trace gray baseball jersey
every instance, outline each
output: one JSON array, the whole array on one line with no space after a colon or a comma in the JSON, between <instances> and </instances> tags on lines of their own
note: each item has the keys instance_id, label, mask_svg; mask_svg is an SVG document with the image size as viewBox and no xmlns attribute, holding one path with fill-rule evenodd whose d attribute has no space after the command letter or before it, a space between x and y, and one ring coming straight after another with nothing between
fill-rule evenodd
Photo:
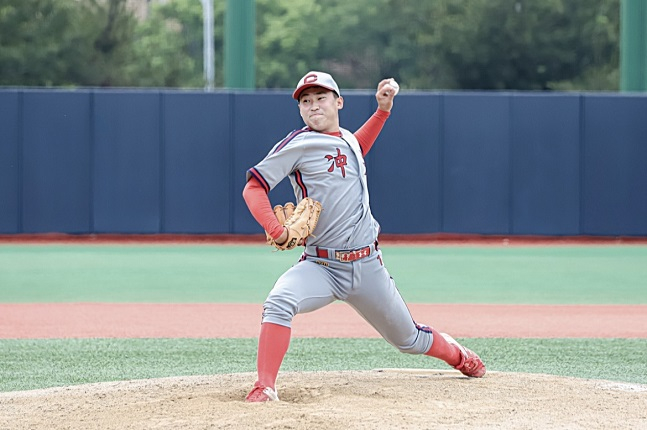
<instances>
[{"instance_id":1,"label":"gray baseball jersey","mask_svg":"<svg viewBox=\"0 0 647 430\"><path fill-rule=\"evenodd\" d=\"M247 172L248 179L254 176L268 192L288 175L298 202L305 197L320 201L323 209L313 235L308 237L305 252L297 263L279 278L264 304L263 321L290 327L292 318L297 314L316 310L336 300L344 300L359 312L386 340L404 353L422 354L428 351L432 342L432 335L425 327L416 324L383 263L381 252L376 244L380 226L373 217L370 209L366 170L361 148L355 136L347 130L341 128L341 137L317 132L306 128L294 131L275 145L265 158Z\"/></svg>"},{"instance_id":2,"label":"gray baseball jersey","mask_svg":"<svg viewBox=\"0 0 647 430\"><path fill-rule=\"evenodd\" d=\"M323 208L316 229L308 240L308 244L341 249L352 249L373 243L377 239L379 225L372 215L370 209L365 166L360 146L353 134L341 128L342 138L312 131L305 128L291 133L273 148L264 160L248 171L248 175L254 175L268 192L288 175L298 202L305 197L309 197L321 203Z\"/></svg>"}]
</instances>

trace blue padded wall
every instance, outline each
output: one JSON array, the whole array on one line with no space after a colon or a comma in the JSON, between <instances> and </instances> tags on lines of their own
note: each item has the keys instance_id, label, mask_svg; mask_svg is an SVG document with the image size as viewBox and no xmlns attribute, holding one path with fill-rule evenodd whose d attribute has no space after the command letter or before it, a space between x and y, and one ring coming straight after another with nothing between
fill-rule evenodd
<instances>
[{"instance_id":1,"label":"blue padded wall","mask_svg":"<svg viewBox=\"0 0 647 430\"><path fill-rule=\"evenodd\" d=\"M23 190L22 188L23 231L30 233L57 232L86 233L91 232L90 219L90 141L91 94L87 91L67 92L44 91L26 91L23 95L22 154Z\"/></svg>"},{"instance_id":2,"label":"blue padded wall","mask_svg":"<svg viewBox=\"0 0 647 430\"><path fill-rule=\"evenodd\" d=\"M225 94L211 95L204 93L171 92L163 95L163 208L162 231L170 233L229 233L232 202L230 197L232 152L230 144L229 125L231 120L229 109L229 96Z\"/></svg>"},{"instance_id":3,"label":"blue padded wall","mask_svg":"<svg viewBox=\"0 0 647 430\"><path fill-rule=\"evenodd\" d=\"M509 98L498 94L478 93L452 95L444 98L443 109L444 116L443 145L443 210L442 229L446 232L494 234L506 234L510 232L510 194L509 183L511 175L510 170L510 107Z\"/></svg>"},{"instance_id":4,"label":"blue padded wall","mask_svg":"<svg viewBox=\"0 0 647 430\"><path fill-rule=\"evenodd\" d=\"M442 130L441 113L442 95L418 95L396 99L396 105L369 155L368 168L368 178L372 209L384 232L400 234L426 232L439 232L441 228L442 172L441 155L441 134ZM403 215L402 211L406 211L407 221L403 223Z\"/></svg>"},{"instance_id":5,"label":"blue padded wall","mask_svg":"<svg viewBox=\"0 0 647 430\"><path fill-rule=\"evenodd\" d=\"M20 173L19 140L21 124L20 105L22 96L17 90L0 91L0 233L14 233L19 231L21 214L20 207L21 188Z\"/></svg>"},{"instance_id":6,"label":"blue padded wall","mask_svg":"<svg viewBox=\"0 0 647 430\"><path fill-rule=\"evenodd\" d=\"M352 132L357 131L377 109L374 93L369 93L362 91L356 91L354 92L347 92L343 95L344 101L343 109L339 111L340 117L340 126Z\"/></svg>"},{"instance_id":7,"label":"blue padded wall","mask_svg":"<svg viewBox=\"0 0 647 430\"><path fill-rule=\"evenodd\" d=\"M590 95L584 99L584 139L586 143L583 156L583 173L584 187L582 193L582 233L596 235L647 235L647 97Z\"/></svg>"},{"instance_id":8,"label":"blue padded wall","mask_svg":"<svg viewBox=\"0 0 647 430\"><path fill-rule=\"evenodd\" d=\"M579 159L580 155L580 117L579 106L581 98L577 95L527 94L518 94L511 97L512 127L511 147L512 153L512 178L511 182L512 208L512 234L524 234L575 235L579 233L580 189Z\"/></svg>"},{"instance_id":9,"label":"blue padded wall","mask_svg":"<svg viewBox=\"0 0 647 430\"><path fill-rule=\"evenodd\" d=\"M154 90L13 90L0 90L0 233L258 233L263 231L250 214L241 195L246 180L245 172L291 131L304 126L296 103L287 91L217 92ZM647 235L647 96L635 94L496 92L403 92L396 98L394 110L366 160L373 211L384 233L437 233L576 235ZM342 126L355 132L377 108L373 91L347 91L340 117ZM269 193L272 205L295 199L287 178Z\"/></svg>"},{"instance_id":10,"label":"blue padded wall","mask_svg":"<svg viewBox=\"0 0 647 430\"><path fill-rule=\"evenodd\" d=\"M160 116L160 94L156 92L130 92L113 91L96 93L94 111L94 155L93 159L94 171L94 230L99 233L113 232L128 233L159 233L161 229L161 203L160 150L161 145Z\"/></svg>"}]
</instances>

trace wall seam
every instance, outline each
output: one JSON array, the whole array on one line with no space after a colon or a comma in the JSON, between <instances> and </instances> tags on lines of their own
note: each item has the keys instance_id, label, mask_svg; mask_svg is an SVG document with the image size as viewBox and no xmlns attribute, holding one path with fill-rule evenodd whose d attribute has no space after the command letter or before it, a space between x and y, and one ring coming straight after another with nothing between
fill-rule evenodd
<instances>
[{"instance_id":1,"label":"wall seam","mask_svg":"<svg viewBox=\"0 0 647 430\"><path fill-rule=\"evenodd\" d=\"M234 222L235 212L235 202L234 198L235 192L234 168L236 164L235 139L236 136L235 131L235 123L234 119L235 115L235 104L236 99L233 92L228 95L229 104L228 115L229 130L228 143L229 145L228 149L230 154L228 167L229 171L228 173L229 185L229 210L228 231L233 234L237 233L235 230Z\"/></svg>"},{"instance_id":2,"label":"wall seam","mask_svg":"<svg viewBox=\"0 0 647 430\"><path fill-rule=\"evenodd\" d=\"M510 94L508 97L508 107L509 111L508 120L508 134L507 138L508 148L508 194L507 198L508 200L508 234L510 235L514 233L515 226L514 221L514 175L514 151L513 134L514 112L513 105L515 94Z\"/></svg>"},{"instance_id":3,"label":"wall seam","mask_svg":"<svg viewBox=\"0 0 647 430\"><path fill-rule=\"evenodd\" d=\"M96 113L95 108L95 91L91 89L90 94L89 119L90 122L89 127L89 176L89 203L88 214L89 220L88 227L90 233L95 233L95 193L96 171L95 167L96 143L95 134L96 130L95 125L95 117Z\"/></svg>"},{"instance_id":4,"label":"wall seam","mask_svg":"<svg viewBox=\"0 0 647 430\"><path fill-rule=\"evenodd\" d=\"M579 94L579 99L579 161L578 159L579 164L578 168L579 172L579 184L578 182L579 207L578 234L583 235L584 231L583 227L585 223L585 189L584 185L585 179L585 124L585 98L583 94Z\"/></svg>"},{"instance_id":5,"label":"wall seam","mask_svg":"<svg viewBox=\"0 0 647 430\"><path fill-rule=\"evenodd\" d=\"M445 97L444 93L439 93L439 113L438 117L439 119L437 137L438 135L438 154L439 160L438 164L439 168L438 176L439 186L438 200L437 202L439 210L439 232L445 232L444 217L445 177L444 179L445 171Z\"/></svg>"},{"instance_id":6,"label":"wall seam","mask_svg":"<svg viewBox=\"0 0 647 430\"><path fill-rule=\"evenodd\" d=\"M166 188L165 183L166 177L165 173L166 163L166 141L164 132L166 119L165 112L165 104L166 98L164 92L160 91L159 92L158 116L159 150L159 220L158 233L166 233L166 215L165 211L166 195Z\"/></svg>"},{"instance_id":7,"label":"wall seam","mask_svg":"<svg viewBox=\"0 0 647 430\"><path fill-rule=\"evenodd\" d=\"M24 233L24 220L23 222L24 210L23 206L24 200L24 119L24 91L18 91L17 107L18 115L18 131L17 141L18 145L17 156L17 170L18 190L16 198L17 198L17 229L19 233Z\"/></svg>"}]
</instances>

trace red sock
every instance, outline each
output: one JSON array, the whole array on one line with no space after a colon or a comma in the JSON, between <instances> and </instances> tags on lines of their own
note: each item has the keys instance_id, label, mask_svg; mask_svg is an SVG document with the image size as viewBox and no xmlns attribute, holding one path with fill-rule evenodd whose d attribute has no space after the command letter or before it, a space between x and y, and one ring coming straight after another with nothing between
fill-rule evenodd
<instances>
[{"instance_id":1,"label":"red sock","mask_svg":"<svg viewBox=\"0 0 647 430\"><path fill-rule=\"evenodd\" d=\"M447 342L437 330L430 328L433 335L433 342L431 348L425 355L431 356L440 359L444 361L453 367L459 365L462 359L460 351L453 345Z\"/></svg>"},{"instance_id":2,"label":"red sock","mask_svg":"<svg viewBox=\"0 0 647 430\"><path fill-rule=\"evenodd\" d=\"M291 328L271 323L262 323L259 339L257 361L258 380L256 384L267 387L275 388L275 384L281 364L289 346L291 335Z\"/></svg>"}]
</instances>

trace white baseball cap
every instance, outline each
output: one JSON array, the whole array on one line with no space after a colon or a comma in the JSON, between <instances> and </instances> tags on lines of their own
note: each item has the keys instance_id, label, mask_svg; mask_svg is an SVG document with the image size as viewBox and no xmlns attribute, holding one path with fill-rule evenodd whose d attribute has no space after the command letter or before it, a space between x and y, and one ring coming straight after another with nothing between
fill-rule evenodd
<instances>
[{"instance_id":1,"label":"white baseball cap","mask_svg":"<svg viewBox=\"0 0 647 430\"><path fill-rule=\"evenodd\" d=\"M299 100L300 93L308 88L317 86L322 87L335 92L339 96L341 95L337 84L331 75L323 72L315 71L310 71L300 80L293 94L293 99Z\"/></svg>"}]
</instances>

